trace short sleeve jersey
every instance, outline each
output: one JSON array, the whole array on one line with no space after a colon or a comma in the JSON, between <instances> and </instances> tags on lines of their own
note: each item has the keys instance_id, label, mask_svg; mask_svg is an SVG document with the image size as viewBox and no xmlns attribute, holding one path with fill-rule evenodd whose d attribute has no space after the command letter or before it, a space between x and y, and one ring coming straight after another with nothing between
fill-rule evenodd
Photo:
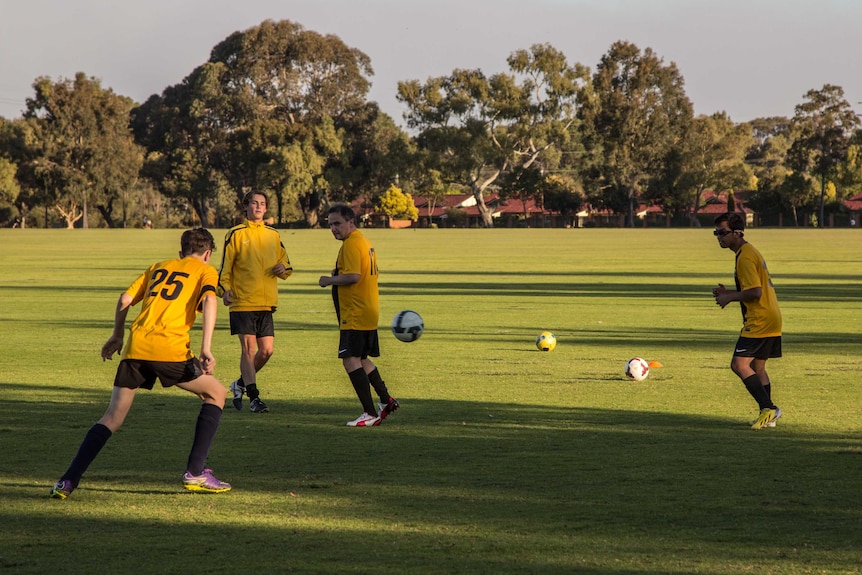
<instances>
[{"instance_id":1,"label":"short sleeve jersey","mask_svg":"<svg viewBox=\"0 0 862 575\"><path fill-rule=\"evenodd\" d=\"M359 230L354 230L344 239L336 261L336 274L359 274L359 281L353 284L336 286L334 293L336 309L341 330L374 330L378 329L379 310L378 271L375 251L373 246Z\"/></svg>"},{"instance_id":2,"label":"short sleeve jersey","mask_svg":"<svg viewBox=\"0 0 862 575\"><path fill-rule=\"evenodd\" d=\"M744 322L741 334L742 337L758 338L780 336L782 332L782 319L775 290L765 261L759 251L750 244L745 242L736 254L735 278L737 290L741 291L758 287L762 287L762 293L759 299L740 303Z\"/></svg>"},{"instance_id":3,"label":"short sleeve jersey","mask_svg":"<svg viewBox=\"0 0 862 575\"><path fill-rule=\"evenodd\" d=\"M130 328L130 335L121 359L135 359L168 362L180 362L195 357L191 351L189 334L205 296L210 293L215 297L218 275L216 269L192 256L179 259L167 260L154 264L133 282L125 292L132 298L132 306L142 301L142 308Z\"/></svg>"}]
</instances>

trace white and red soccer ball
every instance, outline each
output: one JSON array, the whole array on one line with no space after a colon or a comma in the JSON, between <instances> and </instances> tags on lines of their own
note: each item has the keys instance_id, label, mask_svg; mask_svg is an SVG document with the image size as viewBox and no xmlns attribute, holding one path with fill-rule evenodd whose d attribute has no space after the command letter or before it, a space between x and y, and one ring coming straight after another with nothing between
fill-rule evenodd
<instances>
[{"instance_id":1,"label":"white and red soccer ball","mask_svg":"<svg viewBox=\"0 0 862 575\"><path fill-rule=\"evenodd\" d=\"M625 363L625 374L627 377L636 381L642 381L648 377L650 369L649 363L645 360L639 357L633 357Z\"/></svg>"}]
</instances>

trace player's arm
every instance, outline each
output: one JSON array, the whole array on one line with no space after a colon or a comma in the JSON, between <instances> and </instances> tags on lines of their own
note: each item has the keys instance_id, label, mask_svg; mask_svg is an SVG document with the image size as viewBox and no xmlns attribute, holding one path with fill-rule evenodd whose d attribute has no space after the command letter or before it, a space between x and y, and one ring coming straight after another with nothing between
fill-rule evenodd
<instances>
[{"instance_id":1,"label":"player's arm","mask_svg":"<svg viewBox=\"0 0 862 575\"><path fill-rule=\"evenodd\" d=\"M217 299L214 293L208 293L204 298L201 304L202 328L201 350L199 358L204 372L209 375L213 374L216 361L211 350L212 337L214 332L216 322L217 310Z\"/></svg>"},{"instance_id":2,"label":"player's arm","mask_svg":"<svg viewBox=\"0 0 862 575\"><path fill-rule=\"evenodd\" d=\"M747 302L757 300L761 297L763 292L758 271L760 264L757 260L745 257L739 259L737 270L737 274L741 290L732 292L731 301Z\"/></svg>"},{"instance_id":3,"label":"player's arm","mask_svg":"<svg viewBox=\"0 0 862 575\"><path fill-rule=\"evenodd\" d=\"M277 263L271 270L273 275L281 279L287 279L291 275L293 270L282 263Z\"/></svg>"},{"instance_id":4,"label":"player's arm","mask_svg":"<svg viewBox=\"0 0 862 575\"><path fill-rule=\"evenodd\" d=\"M733 290L719 289L725 287L719 283L719 288L714 289L715 302L722 308L734 301L745 302L757 300L762 296L762 288L759 286L740 291Z\"/></svg>"},{"instance_id":5,"label":"player's arm","mask_svg":"<svg viewBox=\"0 0 862 575\"><path fill-rule=\"evenodd\" d=\"M717 304L723 308L729 303L734 301L743 302L753 301L759 299L762 295L762 287L758 282L759 276L757 272L757 262L747 258L740 258L737 265L737 274L740 285L745 288L739 291L733 290L728 290L721 284L713 290L715 298Z\"/></svg>"},{"instance_id":6,"label":"player's arm","mask_svg":"<svg viewBox=\"0 0 862 575\"><path fill-rule=\"evenodd\" d=\"M293 270L286 251L282 242L279 241L277 249L277 258L278 262L272 269L273 274L281 279L287 279L292 274Z\"/></svg>"},{"instance_id":7,"label":"player's arm","mask_svg":"<svg viewBox=\"0 0 862 575\"><path fill-rule=\"evenodd\" d=\"M360 274L337 274L339 275L327 276L320 276L319 281L319 287L325 287L333 285L339 286L355 284L360 280Z\"/></svg>"},{"instance_id":8,"label":"player's arm","mask_svg":"<svg viewBox=\"0 0 862 575\"><path fill-rule=\"evenodd\" d=\"M361 277L362 263L362 259L361 255L353 245L345 242L337 265L337 269L334 269L331 276L320 276L319 281L320 288L333 285L338 286L352 285L360 281Z\"/></svg>"},{"instance_id":9,"label":"player's arm","mask_svg":"<svg viewBox=\"0 0 862 575\"><path fill-rule=\"evenodd\" d=\"M751 301L759 299L762 295L762 288L759 286L751 288L737 292L736 293L736 301L745 302Z\"/></svg>"},{"instance_id":10,"label":"player's arm","mask_svg":"<svg viewBox=\"0 0 862 575\"><path fill-rule=\"evenodd\" d=\"M114 326L112 335L102 347L101 354L103 361L111 359L114 353L119 353L122 349L125 330L125 324L129 308L133 302L133 298L125 292L119 297L115 311Z\"/></svg>"},{"instance_id":11,"label":"player's arm","mask_svg":"<svg viewBox=\"0 0 862 575\"><path fill-rule=\"evenodd\" d=\"M232 280L232 272L235 256L235 250L229 235L225 242L223 249L223 253L222 266L219 272L217 290L217 294L223 299L223 303L227 306L233 303Z\"/></svg>"}]
</instances>

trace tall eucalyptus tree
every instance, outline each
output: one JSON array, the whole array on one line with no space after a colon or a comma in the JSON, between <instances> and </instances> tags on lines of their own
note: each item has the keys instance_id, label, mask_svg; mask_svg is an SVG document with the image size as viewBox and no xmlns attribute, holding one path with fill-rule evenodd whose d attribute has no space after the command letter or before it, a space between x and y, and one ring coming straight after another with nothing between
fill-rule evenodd
<instances>
[{"instance_id":1,"label":"tall eucalyptus tree","mask_svg":"<svg viewBox=\"0 0 862 575\"><path fill-rule=\"evenodd\" d=\"M827 184L838 177L837 168L846 158L851 139L860 122L858 117L844 97L844 92L841 87L827 84L820 90L810 90L804 95L805 101L795 107L795 114L791 121L791 131L793 139L788 155L788 164L801 175L805 174L818 182L820 192L818 226L824 227L824 213Z\"/></svg>"},{"instance_id":2,"label":"tall eucalyptus tree","mask_svg":"<svg viewBox=\"0 0 862 575\"><path fill-rule=\"evenodd\" d=\"M629 42L617 41L601 59L593 76L592 97L586 100L581 110L588 148L598 153L601 158L592 173L592 201L626 215L626 226L634 226L634 209L651 181L660 181L670 159L685 138L693 116L692 105L685 92L683 77L674 63L666 64L649 47L643 51Z\"/></svg>"},{"instance_id":3,"label":"tall eucalyptus tree","mask_svg":"<svg viewBox=\"0 0 862 575\"><path fill-rule=\"evenodd\" d=\"M406 116L408 127L418 131L417 146L428 153L429 166L439 171L449 184L459 184L470 190L486 227L493 227L492 214L485 202L485 192L502 177L517 170L532 174L531 170L551 170L559 161L559 150L570 146L577 137L577 107L589 80L589 70L580 64L570 65L562 53L547 43L514 52L507 60L510 72L487 77L481 70L455 70L447 76L429 78L424 84L415 79L398 83L398 99L409 107Z\"/></svg>"}]
</instances>

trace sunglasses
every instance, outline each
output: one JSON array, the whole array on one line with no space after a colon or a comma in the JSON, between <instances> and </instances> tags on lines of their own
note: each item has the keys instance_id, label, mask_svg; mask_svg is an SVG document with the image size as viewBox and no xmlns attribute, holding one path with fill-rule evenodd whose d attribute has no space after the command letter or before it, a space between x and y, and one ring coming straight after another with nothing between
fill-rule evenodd
<instances>
[{"instance_id":1,"label":"sunglasses","mask_svg":"<svg viewBox=\"0 0 862 575\"><path fill-rule=\"evenodd\" d=\"M721 229L722 230L717 229L712 232L715 236L720 238L732 233L733 233L733 230Z\"/></svg>"}]
</instances>

